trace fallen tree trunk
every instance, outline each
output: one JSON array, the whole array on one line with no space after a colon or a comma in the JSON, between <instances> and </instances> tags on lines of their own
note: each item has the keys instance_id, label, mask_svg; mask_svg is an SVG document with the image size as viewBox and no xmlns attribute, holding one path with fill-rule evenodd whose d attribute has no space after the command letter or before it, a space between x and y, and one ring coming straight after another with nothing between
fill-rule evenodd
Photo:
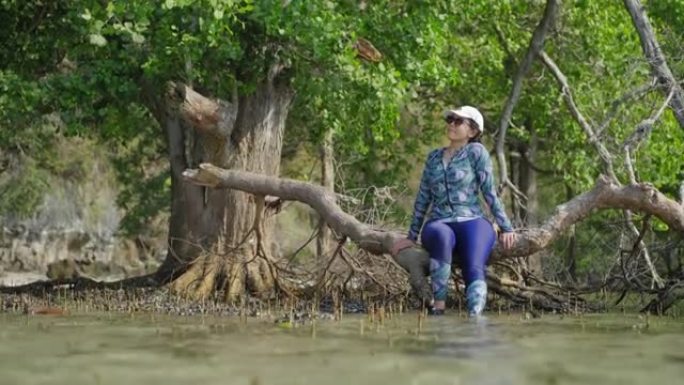
<instances>
[{"instance_id":1,"label":"fallen tree trunk","mask_svg":"<svg viewBox=\"0 0 684 385\"><path fill-rule=\"evenodd\" d=\"M557 207L553 215L537 228L521 230L517 242L512 248L505 250L498 243L493 252L491 260L529 256L547 247L573 225L598 210L609 209L626 209L648 213L659 218L677 232L684 233L684 207L677 202L665 196L650 184L640 183L621 186L615 184L607 177L603 176L598 179L594 188ZM317 211L330 227L340 234L346 236L361 248L373 254L388 254L395 242L405 237L404 233L373 228L361 222L351 215L344 212L337 204L335 194L320 186L295 180L274 177L250 172L224 169L206 163L200 165L199 169L187 169L182 176L191 183L218 189L235 189L261 196L271 195L286 200L296 200L307 204ZM409 283L421 298L429 298L430 290L425 279L429 264L428 254L423 249L411 248L403 250L394 257L395 261L409 273Z\"/></svg>"},{"instance_id":2,"label":"fallen tree trunk","mask_svg":"<svg viewBox=\"0 0 684 385\"><path fill-rule=\"evenodd\" d=\"M521 231L517 242L511 249L505 250L498 244L493 252L493 259L504 258L526 257L548 246L574 224L580 221L595 211L606 209L626 209L647 213L657 217L677 232L684 233L684 206L662 194L653 186L647 183L641 183L619 186L613 183L607 177L600 177L594 188L557 207L553 215L544 222L540 227ZM206 163L200 165L200 169L188 169L183 174L185 179L195 184L219 189L235 189L262 196L269 195L276 196L284 200L296 200L307 204L317 211L336 232L347 236L362 249L374 254L388 253L395 242L405 237L403 233L372 228L341 210L336 203L336 196L320 186L295 180L272 177L250 172L224 169Z\"/></svg>"}]
</instances>

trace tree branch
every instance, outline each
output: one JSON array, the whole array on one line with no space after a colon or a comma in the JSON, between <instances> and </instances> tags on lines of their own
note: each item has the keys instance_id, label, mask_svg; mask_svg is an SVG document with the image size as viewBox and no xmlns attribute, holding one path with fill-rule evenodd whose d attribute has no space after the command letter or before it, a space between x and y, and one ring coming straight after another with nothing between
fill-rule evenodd
<instances>
[{"instance_id":1,"label":"tree branch","mask_svg":"<svg viewBox=\"0 0 684 385\"><path fill-rule=\"evenodd\" d=\"M637 183L636 174L632 162L632 148L637 146L647 139L651 132L655 123L660 117L671 100L675 91L672 90L663 104L654 115L638 124L635 130L623 143L623 148L625 155L624 160L630 181L633 185ZM632 214L629 210L625 210L623 214L628 228L637 239L635 246L641 249L644 258L651 274L654 283L659 289L664 287L665 283L658 273L651 259L648 249L643 241L643 229L641 234L634 224Z\"/></svg>"},{"instance_id":2,"label":"tree branch","mask_svg":"<svg viewBox=\"0 0 684 385\"><path fill-rule=\"evenodd\" d=\"M613 168L612 157L606 148L595 133L593 128L584 117L575 104L571 89L565 76L561 71L556 64L546 53L542 51L540 57L542 61L552 73L560 85L562 95L571 114L582 128L587 136L590 143L594 146L597 151L599 156L603 162L604 170L613 181L618 181Z\"/></svg>"},{"instance_id":3,"label":"tree branch","mask_svg":"<svg viewBox=\"0 0 684 385\"><path fill-rule=\"evenodd\" d=\"M588 137L590 143L594 145L600 157L603 161L605 171L615 183L619 183L614 171L612 163L612 157L598 137L591 126L583 116L575 104L567 79L555 63L545 52L541 52L540 55L542 61L551 71L561 86L563 97L571 113L575 119L583 129ZM664 106L660 108L653 118L646 120L638 125L634 133L624 142L623 147L625 154L625 165L632 185L637 185L636 175L631 160L631 147L636 144L641 142L650 132L655 121L663 112L673 94L674 91L670 93ZM664 283L662 279L658 274L651 260L648 249L645 244L641 239L642 236L632 221L632 214L630 209L625 209L623 213L625 224L630 231L638 240L635 244L641 249L643 257L648 266L654 282L659 288L663 287ZM608 118L604 124L607 126Z\"/></svg>"},{"instance_id":4,"label":"tree branch","mask_svg":"<svg viewBox=\"0 0 684 385\"><path fill-rule=\"evenodd\" d=\"M663 104L655 114L639 123L634 131L622 144L623 150L625 154L625 165L631 183L637 183L636 176L633 166L631 156L632 149L642 143L650 134L656 121L658 120L670 102L674 94L674 90L671 90L668 96Z\"/></svg>"},{"instance_id":5,"label":"tree branch","mask_svg":"<svg viewBox=\"0 0 684 385\"><path fill-rule=\"evenodd\" d=\"M624 3L632 19L634 25L639 35L643 52L651 68L651 71L658 81L662 86L664 92L674 91L673 97L670 104L673 110L680 127L684 129L684 92L681 86L676 80L667 63L664 55L656 39L655 33L650 23L643 6L639 0L624 0Z\"/></svg>"},{"instance_id":6,"label":"tree branch","mask_svg":"<svg viewBox=\"0 0 684 385\"><path fill-rule=\"evenodd\" d=\"M512 116L512 113L519 99L522 88L522 83L524 78L529 71L535 58L543 48L544 40L547 33L554 21L559 7L559 0L547 0L546 7L542 18L534 31L530 44L524 58L519 67L513 82L513 86L507 100L500 120L499 129L496 146L496 155L499 166L500 182L503 186L507 185L506 181L508 180L507 168L504 151L506 132Z\"/></svg>"},{"instance_id":7,"label":"tree branch","mask_svg":"<svg viewBox=\"0 0 684 385\"><path fill-rule=\"evenodd\" d=\"M656 87L654 83L648 83L650 84L643 85L628 92L612 102L609 110L606 114L603 121L597 130L596 135L600 138L607 127L610 122L615 116L620 106L630 100L641 96L649 92Z\"/></svg>"},{"instance_id":8,"label":"tree branch","mask_svg":"<svg viewBox=\"0 0 684 385\"><path fill-rule=\"evenodd\" d=\"M606 177L600 177L593 189L557 207L554 213L541 227L522 231L515 246L505 251L498 244L493 253L492 258L507 258L528 256L548 246L571 226L597 210L608 209L625 209L644 212L658 217L675 231L684 234L684 207L677 202L668 198L651 185L642 183L623 186L619 186ZM307 204L316 210L333 229L339 234L348 236L352 241L368 252L375 254L388 253L394 243L401 238L405 238L405 234L379 229L374 229L341 210L335 201L335 195L323 187L309 183L274 177L243 171L221 169L210 164L201 164L199 169L186 170L183 174L185 179L195 184L217 188L232 188L258 195L268 195L277 196L285 200L296 200ZM425 252L422 258L428 259Z\"/></svg>"},{"instance_id":9,"label":"tree branch","mask_svg":"<svg viewBox=\"0 0 684 385\"><path fill-rule=\"evenodd\" d=\"M192 125L198 131L224 138L228 138L234 129L238 110L237 102L230 103L225 101L210 99L195 91L190 87L181 83L169 83L169 96L178 103L181 112L184 119Z\"/></svg>"},{"instance_id":10,"label":"tree branch","mask_svg":"<svg viewBox=\"0 0 684 385\"><path fill-rule=\"evenodd\" d=\"M551 169L544 169L540 167L531 160L526 152L522 151L521 156L530 168L536 172L542 174L548 175L549 176L558 177L562 174L559 171Z\"/></svg>"},{"instance_id":11,"label":"tree branch","mask_svg":"<svg viewBox=\"0 0 684 385\"><path fill-rule=\"evenodd\" d=\"M624 210L623 215L626 225L632 234L636 239L633 248L634 251L639 250L643 253L643 257L651 274L653 284L658 288L663 288L665 284L662 278L658 273L654 265L650 256L650 253L643 239L647 226L648 221L644 221L641 231L634 224L632 212L629 210Z\"/></svg>"},{"instance_id":12,"label":"tree branch","mask_svg":"<svg viewBox=\"0 0 684 385\"><path fill-rule=\"evenodd\" d=\"M198 185L206 186L214 188L232 188L248 192L257 195L268 195L277 196L285 200L296 200L307 204L317 211L323 218L336 232L347 236L354 242L364 249L375 254L380 254L388 252L395 241L401 238L405 238L405 234L396 233L373 229L359 221L354 217L342 211L336 203L336 197L334 193L318 185L287 179L275 178L260 174L243 171L229 170L219 168L210 164L201 164L198 170L186 170L183 174L185 179Z\"/></svg>"}]
</instances>

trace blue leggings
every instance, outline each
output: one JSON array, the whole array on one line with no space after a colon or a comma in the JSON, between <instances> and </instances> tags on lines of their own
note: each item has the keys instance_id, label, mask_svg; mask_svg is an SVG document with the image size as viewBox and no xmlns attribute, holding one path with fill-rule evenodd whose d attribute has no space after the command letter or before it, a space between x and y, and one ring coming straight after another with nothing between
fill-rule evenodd
<instances>
[{"instance_id":1,"label":"blue leggings","mask_svg":"<svg viewBox=\"0 0 684 385\"><path fill-rule=\"evenodd\" d=\"M446 300L448 283L451 272L452 256L455 251L459 258L459 264L462 271L466 286L476 280L484 280L486 265L496 240L496 235L492 224L482 217L464 222L452 222L446 223L438 221L427 222L423 229L421 239L423 245L428 251L430 255L430 271L434 296L434 300L441 301Z\"/></svg>"}]
</instances>

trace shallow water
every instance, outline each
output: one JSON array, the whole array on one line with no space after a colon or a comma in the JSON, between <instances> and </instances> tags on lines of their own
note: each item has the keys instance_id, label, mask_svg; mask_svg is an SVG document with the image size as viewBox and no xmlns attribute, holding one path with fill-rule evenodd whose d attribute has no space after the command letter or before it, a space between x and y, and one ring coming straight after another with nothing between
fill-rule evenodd
<instances>
[{"instance_id":1,"label":"shallow water","mask_svg":"<svg viewBox=\"0 0 684 385\"><path fill-rule=\"evenodd\" d=\"M455 315L427 319L418 333L418 314L411 313L385 321L383 325L369 322L367 317L346 315L341 322L319 321L313 330L311 325L285 328L267 320L226 318L106 314L101 315L35 316L0 314L0 384L165 384L345 384L684 384L684 320L652 317L648 320L634 315L596 315L577 317L544 316L540 319L524 320L518 315L492 316L481 322L468 321Z\"/></svg>"}]
</instances>

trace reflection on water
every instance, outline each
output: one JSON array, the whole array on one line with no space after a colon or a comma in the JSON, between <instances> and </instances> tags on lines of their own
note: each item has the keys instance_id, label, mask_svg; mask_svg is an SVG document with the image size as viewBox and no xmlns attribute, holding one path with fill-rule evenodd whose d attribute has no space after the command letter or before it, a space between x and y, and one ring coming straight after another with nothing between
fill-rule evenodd
<instances>
[{"instance_id":1,"label":"reflection on water","mask_svg":"<svg viewBox=\"0 0 684 385\"><path fill-rule=\"evenodd\" d=\"M162 317L155 315L74 315L62 317L34 317L0 314L0 384L190 384L433 384L684 384L684 321L665 318L651 318L647 324L636 316L597 315L578 318L548 316L535 320L521 320L519 316L493 317L476 322L453 316L426 319L418 333L417 314L410 314L388 320L383 325L371 324L362 316L346 316L342 322L320 321L313 330L311 324L287 330L266 320L249 319L245 324L238 319L189 317Z\"/></svg>"}]
</instances>

